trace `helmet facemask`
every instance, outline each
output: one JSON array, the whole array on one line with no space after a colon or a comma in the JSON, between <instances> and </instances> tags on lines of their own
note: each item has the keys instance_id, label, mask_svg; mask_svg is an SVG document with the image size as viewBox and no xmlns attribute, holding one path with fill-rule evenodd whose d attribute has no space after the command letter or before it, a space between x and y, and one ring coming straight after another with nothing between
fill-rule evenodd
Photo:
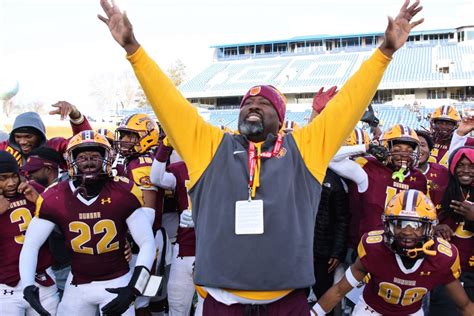
<instances>
[{"instance_id":1,"label":"helmet facemask","mask_svg":"<svg viewBox=\"0 0 474 316\"><path fill-rule=\"evenodd\" d=\"M395 171L403 169L404 170L412 169L418 165L419 157L419 145L415 142L410 139L395 139L387 141L388 157L386 161L387 166L388 166ZM397 151L397 144L405 144L410 146L413 150L412 152L404 151Z\"/></svg>"},{"instance_id":2,"label":"helmet facemask","mask_svg":"<svg viewBox=\"0 0 474 316\"><path fill-rule=\"evenodd\" d=\"M423 257L428 249L423 249L430 245L425 246L428 242L432 240L433 234L433 221L421 218L400 216L383 216L384 226L384 242L392 251L402 256L414 259ZM408 229L409 226L411 229L419 233L414 233L410 236L405 236L402 231L404 229Z\"/></svg>"},{"instance_id":3,"label":"helmet facemask","mask_svg":"<svg viewBox=\"0 0 474 316\"><path fill-rule=\"evenodd\" d=\"M112 157L110 148L104 147L98 144L86 143L86 144L75 146L77 147L71 149L68 154L68 167L70 171L71 179L80 183L80 187L83 187L83 191L88 186L94 184L104 179L107 179L111 174ZM82 152L98 152L100 155L89 157L83 157Z\"/></svg>"},{"instance_id":4,"label":"helmet facemask","mask_svg":"<svg viewBox=\"0 0 474 316\"><path fill-rule=\"evenodd\" d=\"M458 122L453 120L447 119L432 119L430 123L431 128L432 132L432 138L435 143L439 144L443 144L451 141L452 136L454 132L457 128L458 126ZM443 122L450 122L454 124L452 128L442 128L438 125Z\"/></svg>"},{"instance_id":5,"label":"helmet facemask","mask_svg":"<svg viewBox=\"0 0 474 316\"><path fill-rule=\"evenodd\" d=\"M141 139L139 134L137 131L121 128L116 130L115 135L114 147L115 151L124 157L135 157L140 155L141 150L140 141ZM122 140L126 138L129 140Z\"/></svg>"}]
</instances>

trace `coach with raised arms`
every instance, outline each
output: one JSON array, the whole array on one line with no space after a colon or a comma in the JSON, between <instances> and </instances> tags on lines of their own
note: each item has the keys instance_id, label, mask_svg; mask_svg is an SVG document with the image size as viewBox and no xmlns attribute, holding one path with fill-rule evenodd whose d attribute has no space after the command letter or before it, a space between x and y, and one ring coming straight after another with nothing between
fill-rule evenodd
<instances>
[{"instance_id":1,"label":"coach with raised arms","mask_svg":"<svg viewBox=\"0 0 474 316\"><path fill-rule=\"evenodd\" d=\"M148 55L135 38L131 24L126 15L114 4L101 0L106 17L98 16L108 27L115 40L123 47L141 85L171 143L186 163L190 178L189 193L192 200L197 243L194 282L208 292L204 305L204 315L224 315L266 312L271 315L310 315L304 289L314 284L313 261L313 245L314 225L320 197L321 187L329 162L345 139L355 127L374 95L393 54L405 43L411 30L424 20L411 21L422 8L418 2L405 1L397 16L389 19L383 43L346 83L318 117L306 126L284 136L280 131L285 118L286 99L275 87L264 85L252 87L242 99L238 123L239 133L231 135L204 121L193 106L185 99L167 76Z\"/></svg>"}]
</instances>

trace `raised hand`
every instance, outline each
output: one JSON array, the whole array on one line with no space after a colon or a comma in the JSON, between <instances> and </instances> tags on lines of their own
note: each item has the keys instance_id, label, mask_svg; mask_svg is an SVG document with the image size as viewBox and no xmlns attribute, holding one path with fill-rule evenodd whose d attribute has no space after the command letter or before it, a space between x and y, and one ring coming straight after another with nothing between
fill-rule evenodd
<instances>
[{"instance_id":1,"label":"raised hand","mask_svg":"<svg viewBox=\"0 0 474 316\"><path fill-rule=\"evenodd\" d=\"M73 105L66 101L59 101L52 105L55 109L49 112L50 115L60 115L61 120L64 120L68 115L71 119L75 120L80 118L81 114L79 110Z\"/></svg>"},{"instance_id":2,"label":"raised hand","mask_svg":"<svg viewBox=\"0 0 474 316\"><path fill-rule=\"evenodd\" d=\"M456 133L460 136L464 136L470 134L474 129L474 117L470 116L465 116L467 117L463 117L463 118L459 124L458 129L457 127Z\"/></svg>"},{"instance_id":3,"label":"raised hand","mask_svg":"<svg viewBox=\"0 0 474 316\"><path fill-rule=\"evenodd\" d=\"M312 107L316 112L321 113L321 112L325 107L330 100L337 94L337 86L332 87L326 91L324 91L324 87L321 87L320 89L316 94L313 99Z\"/></svg>"},{"instance_id":4,"label":"raised hand","mask_svg":"<svg viewBox=\"0 0 474 316\"><path fill-rule=\"evenodd\" d=\"M109 3L108 0L100 0L100 3L107 17L101 16L103 15L98 15L98 18L105 23L108 27L114 39L126 50L127 54L132 54L139 48L139 44L135 38L132 25L127 17L126 12L122 12L116 4L114 0L112 0L112 4Z\"/></svg>"},{"instance_id":5,"label":"raised hand","mask_svg":"<svg viewBox=\"0 0 474 316\"><path fill-rule=\"evenodd\" d=\"M391 17L388 17L388 25L385 31L384 41L380 48L386 56L391 57L395 51L402 47L408 38L410 32L413 28L422 23L425 19L420 19L412 22L413 17L421 11L423 7L419 5L420 1L418 0L409 6L411 0L406 0L395 19Z\"/></svg>"}]
</instances>

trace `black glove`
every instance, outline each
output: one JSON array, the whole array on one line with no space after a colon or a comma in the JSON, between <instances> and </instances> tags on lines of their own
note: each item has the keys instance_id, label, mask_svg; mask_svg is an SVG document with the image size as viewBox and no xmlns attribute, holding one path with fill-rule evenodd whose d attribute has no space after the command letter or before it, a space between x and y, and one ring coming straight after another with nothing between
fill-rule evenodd
<instances>
[{"instance_id":1,"label":"black glove","mask_svg":"<svg viewBox=\"0 0 474 316\"><path fill-rule=\"evenodd\" d=\"M118 294L117 297L110 302L101 309L104 314L109 316L114 315L120 315L126 311L135 300L138 295L141 295L145 289L147 284L150 277L150 272L146 267L142 266L136 266L133 273L132 277L128 285L123 287L117 288L112 289L108 288L105 290L111 293Z\"/></svg>"},{"instance_id":2,"label":"black glove","mask_svg":"<svg viewBox=\"0 0 474 316\"><path fill-rule=\"evenodd\" d=\"M375 118L375 114L371 105L370 104L367 110L366 110L364 114L360 120L361 121L366 123L370 125L369 126L373 127L377 127L379 123L379 120L376 116Z\"/></svg>"},{"instance_id":3,"label":"black glove","mask_svg":"<svg viewBox=\"0 0 474 316\"><path fill-rule=\"evenodd\" d=\"M51 314L46 310L44 308L41 304L39 297L39 289L36 285L31 285L26 287L23 291L23 297L30 305L36 312L42 316L51 316Z\"/></svg>"},{"instance_id":4,"label":"black glove","mask_svg":"<svg viewBox=\"0 0 474 316\"><path fill-rule=\"evenodd\" d=\"M369 147L367 151L370 155L374 156L377 160L381 162L385 161L388 157L388 151L384 146L372 144L369 144Z\"/></svg>"},{"instance_id":5,"label":"black glove","mask_svg":"<svg viewBox=\"0 0 474 316\"><path fill-rule=\"evenodd\" d=\"M116 288L106 288L106 292L107 291L111 293L118 294L116 298L111 301L101 309L104 315L120 315L124 313L130 306L134 302L136 297L135 290L129 286L124 287Z\"/></svg>"}]
</instances>

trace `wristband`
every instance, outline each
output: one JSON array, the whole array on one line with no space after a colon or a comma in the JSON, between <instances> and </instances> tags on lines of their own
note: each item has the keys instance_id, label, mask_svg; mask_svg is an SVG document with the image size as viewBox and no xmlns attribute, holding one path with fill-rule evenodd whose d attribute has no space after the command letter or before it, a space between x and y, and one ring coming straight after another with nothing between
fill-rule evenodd
<instances>
[{"instance_id":1,"label":"wristband","mask_svg":"<svg viewBox=\"0 0 474 316\"><path fill-rule=\"evenodd\" d=\"M353 274L350 267L346 270L345 275L345 276L348 282L352 287L356 287L359 283L358 279L357 281Z\"/></svg>"},{"instance_id":2,"label":"wristband","mask_svg":"<svg viewBox=\"0 0 474 316\"><path fill-rule=\"evenodd\" d=\"M76 125L79 125L83 123L84 121L84 117L82 113L80 113L80 117L76 119L71 119L70 117L70 122Z\"/></svg>"},{"instance_id":3,"label":"wristband","mask_svg":"<svg viewBox=\"0 0 474 316\"><path fill-rule=\"evenodd\" d=\"M129 285L133 288L141 295L145 289L147 285L148 281L150 277L150 273L148 269L146 267L142 266L136 266L134 270L133 275L129 283Z\"/></svg>"},{"instance_id":4,"label":"wristband","mask_svg":"<svg viewBox=\"0 0 474 316\"><path fill-rule=\"evenodd\" d=\"M322 308L319 303L316 303L312 308L312 309L318 316L321 315L326 315L326 313Z\"/></svg>"}]
</instances>

